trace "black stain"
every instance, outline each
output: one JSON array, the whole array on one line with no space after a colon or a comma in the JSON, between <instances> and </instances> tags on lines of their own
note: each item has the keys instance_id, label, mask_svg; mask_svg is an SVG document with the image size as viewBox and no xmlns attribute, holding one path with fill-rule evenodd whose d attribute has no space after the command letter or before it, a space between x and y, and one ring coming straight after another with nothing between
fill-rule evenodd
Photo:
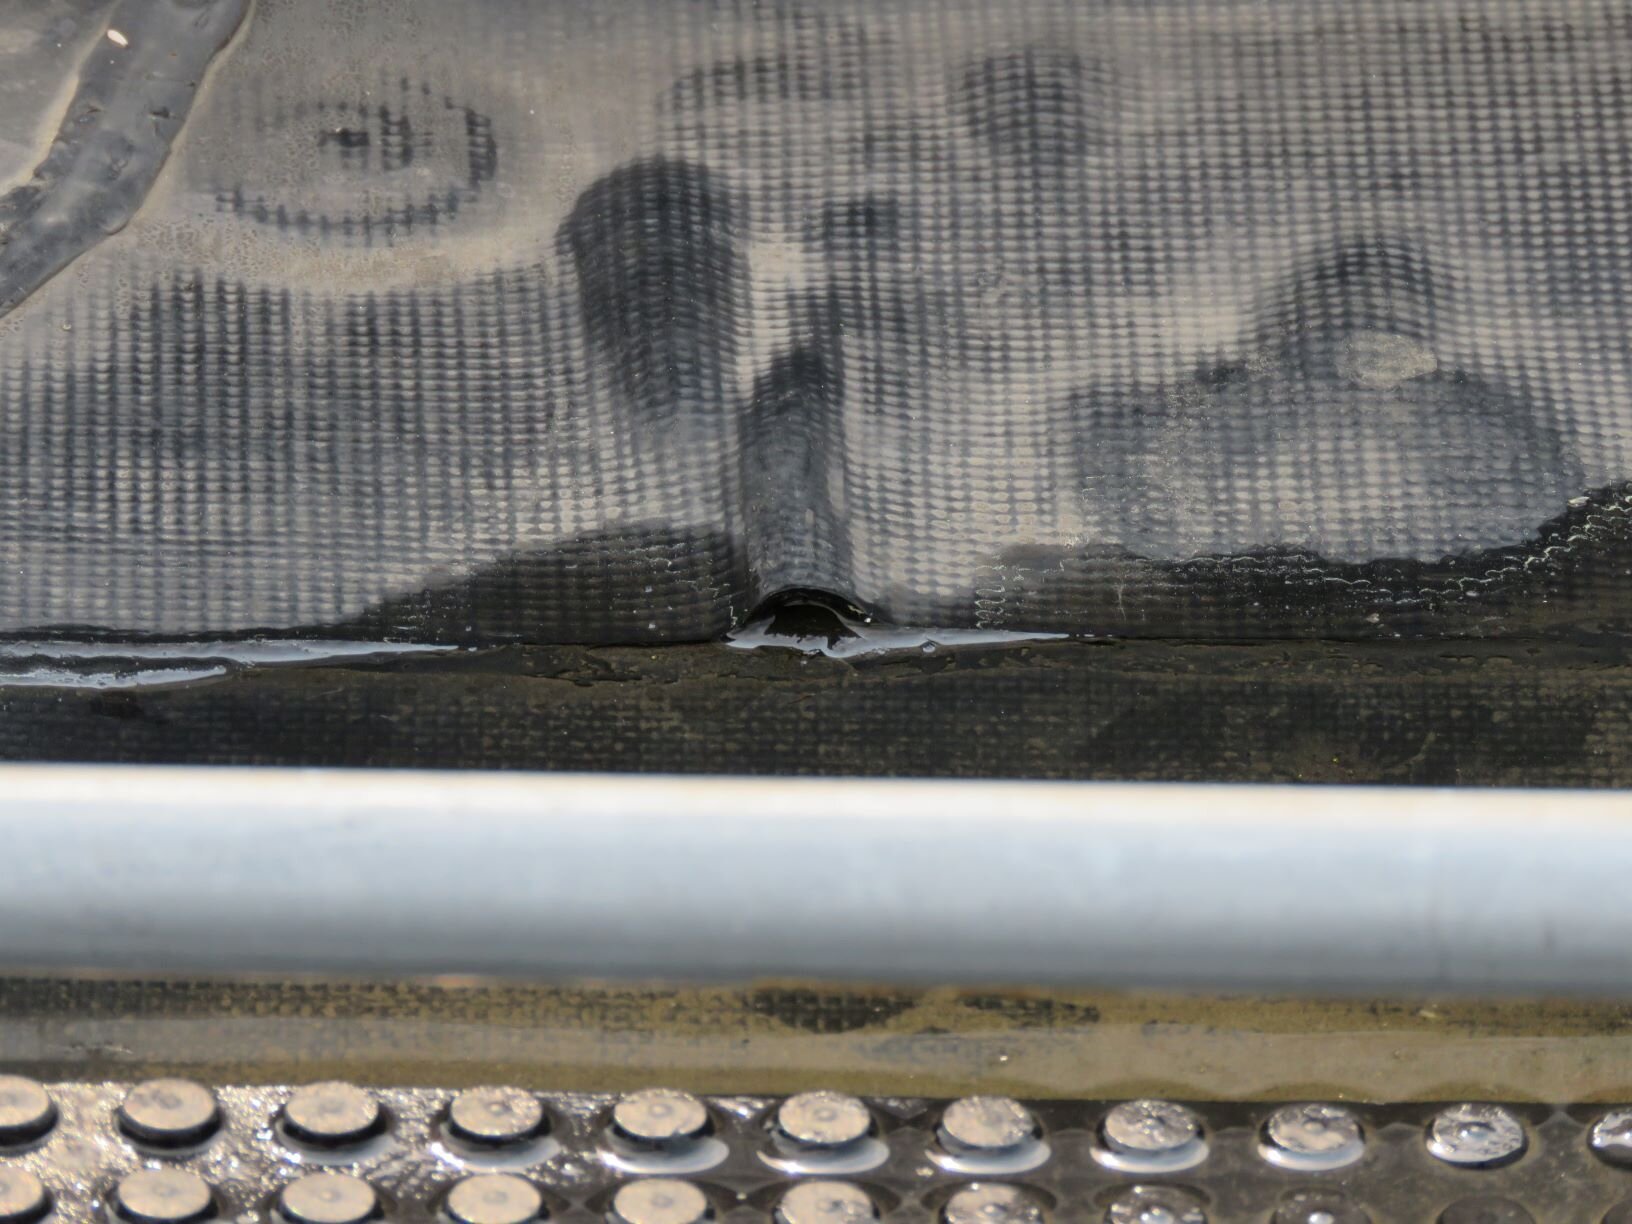
<instances>
[{"instance_id":1,"label":"black stain","mask_svg":"<svg viewBox=\"0 0 1632 1224\"><path fill-rule=\"evenodd\" d=\"M834 200L825 204L810 231L810 238L820 245L837 253L850 252L865 255L899 239L903 231L903 209L899 199L893 195L873 194Z\"/></svg>"},{"instance_id":2,"label":"black stain","mask_svg":"<svg viewBox=\"0 0 1632 1224\"><path fill-rule=\"evenodd\" d=\"M735 621L747 579L742 549L724 533L654 525L582 535L545 549L508 556L466 577L428 585L425 589L389 599L344 626L371 638L470 643L561 641L616 643L687 640L723 634Z\"/></svg>"},{"instance_id":3,"label":"black stain","mask_svg":"<svg viewBox=\"0 0 1632 1224\"><path fill-rule=\"evenodd\" d=\"M752 569L759 599L784 590L815 587L839 594L849 585L849 536L843 509L834 492L834 479L842 475L844 386L836 330L829 330L826 347L800 348L778 355L757 382L743 418L743 494Z\"/></svg>"},{"instance_id":4,"label":"black stain","mask_svg":"<svg viewBox=\"0 0 1632 1224\"><path fill-rule=\"evenodd\" d=\"M1343 242L1330 250L1311 253L1271 295L1258 317L1259 341L1266 344L1305 332L1327 337L1348 335L1361 330L1385 330L1420 340L1432 339L1443 298L1455 287L1444 285L1444 275L1432 266L1421 245L1405 237L1389 235Z\"/></svg>"},{"instance_id":5,"label":"black stain","mask_svg":"<svg viewBox=\"0 0 1632 1224\"><path fill-rule=\"evenodd\" d=\"M824 60L792 54L775 54L743 58L699 68L677 82L670 90L669 103L680 114L704 111L716 107L742 103L773 104L830 102L859 92L866 84L863 65L853 57Z\"/></svg>"},{"instance_id":6,"label":"black stain","mask_svg":"<svg viewBox=\"0 0 1632 1224\"><path fill-rule=\"evenodd\" d=\"M1581 464L1548 404L1534 398L1521 382L1461 369L1439 351L1438 316L1454 288L1413 242L1388 236L1344 244L1308 259L1266 296L1234 357L1207 363L1187 382L1135 394L1089 388L1072 399L1084 488L1112 523L1102 541L1147 557L1210 555L1230 538L1259 541L1240 573L1273 585L1277 564L1303 569L1297 558L1322 549L1350 559L1475 553L1497 541L1522 541L1585 487Z\"/></svg>"},{"instance_id":7,"label":"black stain","mask_svg":"<svg viewBox=\"0 0 1632 1224\"><path fill-rule=\"evenodd\" d=\"M1111 101L1103 67L1069 50L1036 46L982 59L964 70L954 85L954 107L994 158L1005 164L1022 163L1043 171L1058 170L1079 161L1086 153L1106 142Z\"/></svg>"},{"instance_id":8,"label":"black stain","mask_svg":"<svg viewBox=\"0 0 1632 1224\"><path fill-rule=\"evenodd\" d=\"M960 996L959 1001L963 1006L998 1015L1022 1029L1053 1029L1067 1026L1097 1024L1102 1016L1097 1006L1040 996L988 994Z\"/></svg>"},{"instance_id":9,"label":"black stain","mask_svg":"<svg viewBox=\"0 0 1632 1224\"><path fill-rule=\"evenodd\" d=\"M1206 640L1575 637L1632 632L1632 528L1628 524L1632 484L1617 484L1577 498L1522 543L1429 560L1382 559L1356 563L1334 560L1306 550L1267 547L1177 561L1151 560L1115 546L1082 551L1015 549L993 560L1010 571L1001 621L992 626L1081 632L1085 625L1128 637L1188 637ZM1191 710L1186 717L1216 716Z\"/></svg>"},{"instance_id":10,"label":"black stain","mask_svg":"<svg viewBox=\"0 0 1632 1224\"><path fill-rule=\"evenodd\" d=\"M752 1011L778 1021L790 1027L817 1034L830 1035L854 1032L882 1024L912 1009L917 1002L914 998L894 995L799 989L767 989L755 990L746 996L745 1002Z\"/></svg>"},{"instance_id":11,"label":"black stain","mask_svg":"<svg viewBox=\"0 0 1632 1224\"><path fill-rule=\"evenodd\" d=\"M584 326L617 388L652 419L663 420L685 409L721 410L731 399L729 389L745 270L734 231L737 206L723 184L703 166L656 157L626 165L602 177L582 193L559 234L578 273Z\"/></svg>"}]
</instances>

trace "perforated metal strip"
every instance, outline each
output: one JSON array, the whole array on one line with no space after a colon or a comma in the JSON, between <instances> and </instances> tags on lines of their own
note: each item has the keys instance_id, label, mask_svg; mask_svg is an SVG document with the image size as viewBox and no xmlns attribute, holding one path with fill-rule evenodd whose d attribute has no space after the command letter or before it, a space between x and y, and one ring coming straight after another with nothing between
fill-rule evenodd
<instances>
[{"instance_id":1,"label":"perforated metal strip","mask_svg":"<svg viewBox=\"0 0 1632 1224\"><path fill-rule=\"evenodd\" d=\"M630 1094L536 1093L517 1088L364 1088L341 1084L211 1087L186 1081L46 1085L4 1076L0 1091L0 1223L118 1219L134 1224L188 1224L216 1217L246 1224L361 1224L368 1219L436 1219L452 1224L525 1224L542 1219L668 1224L774 1219L779 1224L861 1224L870 1219L957 1224L1031 1224L1051 1220L1109 1221L1113 1224L1399 1224L1632 1221L1632 1110L1488 1104L1350 1106L1330 1103L1021 1102L984 1096L953 1102L808 1093L789 1098L701 1098L662 1089Z\"/></svg>"}]
</instances>

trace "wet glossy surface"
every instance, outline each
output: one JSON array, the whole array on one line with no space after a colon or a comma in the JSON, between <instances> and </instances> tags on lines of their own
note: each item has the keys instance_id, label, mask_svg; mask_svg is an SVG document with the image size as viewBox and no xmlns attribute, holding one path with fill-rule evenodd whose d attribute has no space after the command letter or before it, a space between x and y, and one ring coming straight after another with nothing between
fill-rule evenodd
<instances>
[{"instance_id":1,"label":"wet glossy surface","mask_svg":"<svg viewBox=\"0 0 1632 1224\"><path fill-rule=\"evenodd\" d=\"M0 456L0 569L0 632L184 636L343 628L364 640L657 642L718 637L783 591L819 590L909 626L1207 637L1472 636L1626 619L1627 284L1629 34L1615 0L1509 0L1470 17L1456 0L1081 5L1019 0L995 23L977 0L842 0L807 8L620 0L615 11L483 0L398 14L304 0L155 2L7 14L0 266L0 412L12 443Z\"/></svg>"},{"instance_id":2,"label":"wet glossy surface","mask_svg":"<svg viewBox=\"0 0 1632 1224\"><path fill-rule=\"evenodd\" d=\"M1276 1106L1186 1101L1181 1107L1210 1140L1204 1160L1174 1175L1108 1169L1093 1158L1104 1117L1133 1102L1024 1100L1052 1143L1050 1160L994 1182L942 1167L931 1159L949 1101L904 1097L864 1098L885 1153L885 1162L857 1177L766 1166L764 1138L785 1099L762 1096L706 1097L724 1155L703 1173L647 1175L625 1168L603 1142L616 1095L518 1091L541 1103L557 1121L554 1150L528 1149L500 1174L444 1146L442 1128L454 1091L379 1087L377 1099L394 1120L390 1146L355 1149L338 1167L314 1170L271 1127L291 1096L287 1087L218 1087L222 1133L208 1146L174 1153L156 1170L122 1136L112 1118L130 1084L51 1084L63 1122L47 1144L0 1164L17 1175L5 1182L0 1204L21 1221L45 1191L63 1224L92 1224L106 1195L136 1224L183 1224L215 1210L228 1219L272 1201L290 1224L355 1224L376 1214L415 1220L439 1213L459 1224L522 1224L545 1217L580 1220L609 1212L625 1224L691 1224L710 1215L738 1224L775 1213L780 1224L863 1224L874 1213L907 1224L1039 1224L1039 1220L1084 1218L1122 1224L1192 1224L1196 1213L1215 1224L1359 1224L1436 1217L1450 1224L1508 1223L1598 1220L1625 1198L1624 1173L1593 1155L1587 1140L1596 1111L1507 1106L1531 1139L1523 1157L1498 1166L1453 1167L1429 1153L1428 1142L1447 1107L1430 1105L1347 1106L1370 1138L1364 1158L1342 1169L1291 1176L1264 1159L1260 1147ZM1168 1104L1159 1111L1142 1102L1125 1116L1150 1120L1123 1135L1141 1142L1170 1141L1186 1132Z\"/></svg>"},{"instance_id":3,"label":"wet glossy surface","mask_svg":"<svg viewBox=\"0 0 1632 1224\"><path fill-rule=\"evenodd\" d=\"M1262 1152L1265 1159L1287 1169L1309 1172L1327 1171L1344 1167L1362 1158L1365 1152L1365 1138L1358 1119L1352 1111L1342 1107L1316 1103L1288 1106L1276 1111L1265 1124Z\"/></svg>"},{"instance_id":4,"label":"wet glossy surface","mask_svg":"<svg viewBox=\"0 0 1632 1224\"><path fill-rule=\"evenodd\" d=\"M1448 1164L1465 1167L1489 1167L1518 1159L1528 1143L1522 1123L1514 1114L1498 1105L1478 1103L1453 1106L1436 1116L1430 1124L1427 1140L1429 1153Z\"/></svg>"}]
</instances>

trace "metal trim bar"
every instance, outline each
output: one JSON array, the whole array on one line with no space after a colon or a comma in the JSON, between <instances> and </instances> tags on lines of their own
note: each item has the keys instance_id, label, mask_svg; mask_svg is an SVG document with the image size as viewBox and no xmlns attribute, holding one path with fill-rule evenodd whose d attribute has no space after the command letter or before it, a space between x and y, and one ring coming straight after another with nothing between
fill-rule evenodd
<instances>
[{"instance_id":1,"label":"metal trim bar","mask_svg":"<svg viewBox=\"0 0 1632 1224\"><path fill-rule=\"evenodd\" d=\"M896 983L1064 984L1241 990L1632 995L1632 795L1609 793L1011 782L826 780L337 771L17 766L0 769L0 964L13 969L271 973L470 974L730 981L766 975Z\"/></svg>"}]
</instances>

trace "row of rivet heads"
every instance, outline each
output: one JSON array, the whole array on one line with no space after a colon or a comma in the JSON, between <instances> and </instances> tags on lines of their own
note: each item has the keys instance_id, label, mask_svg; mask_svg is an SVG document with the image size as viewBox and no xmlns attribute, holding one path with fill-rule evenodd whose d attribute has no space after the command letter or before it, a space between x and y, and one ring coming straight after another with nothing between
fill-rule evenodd
<instances>
[{"instance_id":1,"label":"row of rivet heads","mask_svg":"<svg viewBox=\"0 0 1632 1224\"><path fill-rule=\"evenodd\" d=\"M871 1112L862 1100L836 1093L812 1091L786 1099L774 1112L764 1162L776 1170L820 1178L790 1193L778 1212L792 1224L804 1219L869 1219L878 1209L860 1189L830 1180L829 1175L864 1173L888 1159ZM626 1174L702 1173L720 1163L727 1154L703 1102L688 1093L652 1089L627 1095L613 1105L606 1129L608 1163ZM973 1176L1009 1176L1041 1167L1051 1155L1041 1127L1026 1106L1007 1098L975 1097L953 1102L940 1116L933 1157L947 1171ZM1093 1154L1104 1167L1128 1174L1168 1174L1196 1168L1208 1157L1208 1138L1199 1116L1180 1104L1146 1100L1114 1105L1100 1121ZM138 1149L154 1155L195 1152L218 1132L223 1120L214 1094L192 1081L167 1079L136 1085L116 1111L119 1130ZM325 1082L296 1090L276 1118L275 1132L292 1147L342 1158L383 1135L389 1120L374 1094L350 1085ZM1259 1152L1271 1165L1305 1174L1333 1171L1356 1163L1367 1151L1360 1118L1340 1105L1304 1104L1275 1109L1261 1126ZM515 1088L481 1088L454 1095L441 1124L447 1138L471 1151L547 1157L550 1120L539 1098ZM1440 1111L1426 1128L1426 1150L1455 1168L1488 1168L1517 1161L1529 1143L1522 1122L1502 1106L1467 1104ZM206 1218L215 1200L204 1180L184 1171L155 1169L134 1173L115 1190L112 1206L126 1219L163 1224ZM296 1224L353 1224L381 1213L379 1194L362 1180L332 1171L295 1180L281 1190L276 1209ZM442 1214L463 1224L521 1224L547 1215L542 1193L519 1175L500 1173L467 1177L448 1192ZM647 1181L621 1189L608 1215L637 1224L680 1224L712 1214L705 1195L687 1183ZM25 1150L44 1141L57 1123L56 1106L42 1085L17 1077L0 1077L0 1149ZM28 1224L51 1213L50 1196L32 1173L0 1165L0 1224ZM978 1220L1023 1219L1035 1208L1013 1186L972 1187L951 1196L944 1213L950 1221L979 1205ZM1632 1109L1599 1117L1588 1134L1589 1148L1607 1162L1632 1164ZM1203 1218L1168 1187L1137 1187L1127 1201L1140 1207L1128 1220L1156 1224ZM1339 1217L1317 1207L1298 1219L1314 1224L1342 1224ZM650 1197L659 1196L677 1216L655 1212ZM1115 1202L1105 1219L1123 1219Z\"/></svg>"}]
</instances>

